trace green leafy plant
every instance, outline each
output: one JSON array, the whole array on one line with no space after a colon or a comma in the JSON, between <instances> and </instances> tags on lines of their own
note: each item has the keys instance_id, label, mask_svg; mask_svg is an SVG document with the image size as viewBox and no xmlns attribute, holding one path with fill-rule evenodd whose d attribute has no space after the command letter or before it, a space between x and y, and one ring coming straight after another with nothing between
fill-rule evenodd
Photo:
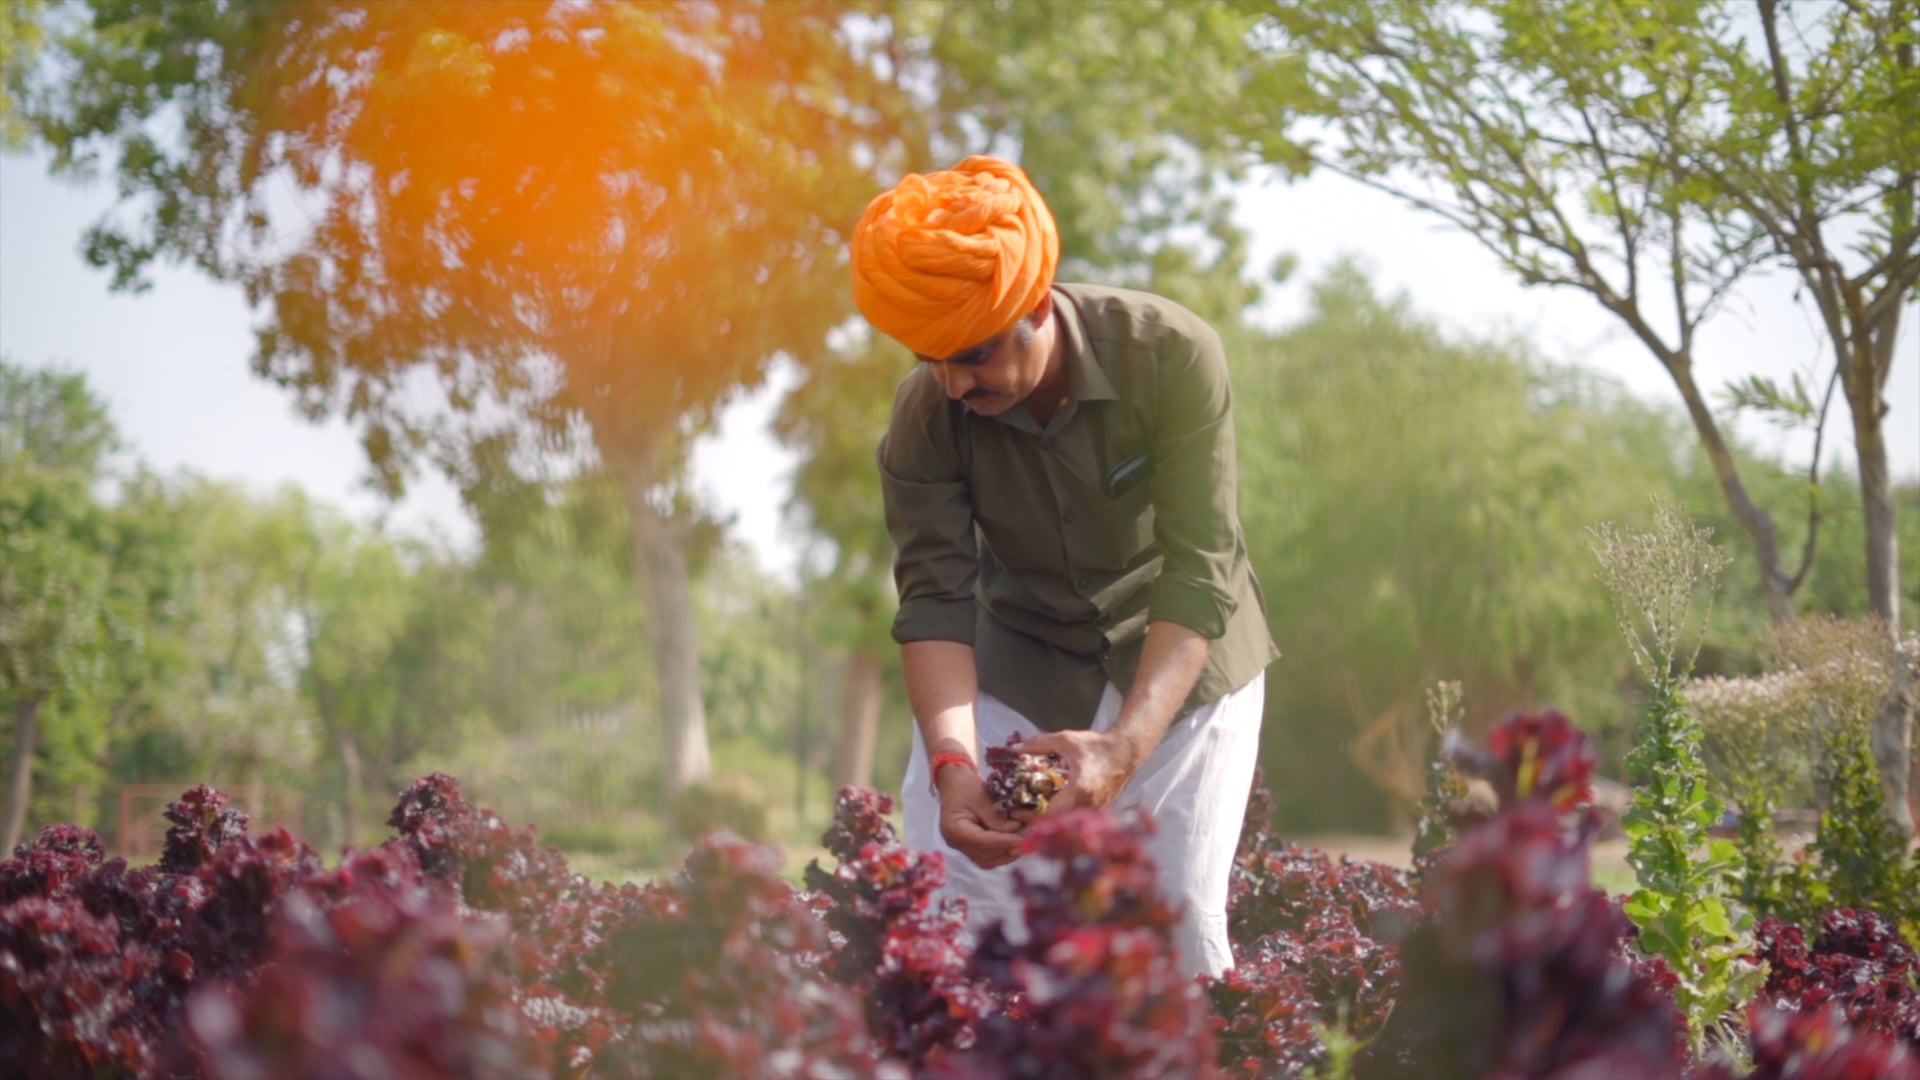
<instances>
[{"instance_id":1,"label":"green leafy plant","mask_svg":"<svg viewBox=\"0 0 1920 1080\"><path fill-rule=\"evenodd\" d=\"M1870 908L1909 925L1920 923L1920 881L1908 859L1906 840L1890 813L1870 744L1870 726L1901 661L1882 622L1825 616L1804 619L1774 628L1769 645L1771 671L1754 677L1697 679L1686 689L1689 702L1701 716L1713 761L1739 803L1740 896L1759 916L1774 916L1812 929L1828 907ZM1775 809L1784 805L1809 805L1815 788L1822 794L1818 830L1798 859L1786 860L1774 830Z\"/></svg>"},{"instance_id":2,"label":"green leafy plant","mask_svg":"<svg viewBox=\"0 0 1920 1080\"><path fill-rule=\"evenodd\" d=\"M1626 764L1636 789L1623 826L1630 839L1629 861L1639 883L1622 908L1639 929L1640 948L1665 959L1679 978L1674 997L1688 1019L1693 1052L1699 1056L1710 1033L1724 1031L1764 979L1764 969L1745 958L1752 954L1751 917L1734 896L1740 857L1730 841L1709 838L1708 829L1721 819L1723 804L1708 789L1700 723L1689 711L1683 689L1696 657L1717 581L1730 559L1711 541L1711 530L1694 526L1675 508L1656 499L1652 528L1635 532L1604 523L1591 529L1593 552L1636 666L1650 687L1647 706ZM1695 613L1696 597L1706 600Z\"/></svg>"},{"instance_id":3,"label":"green leafy plant","mask_svg":"<svg viewBox=\"0 0 1920 1080\"><path fill-rule=\"evenodd\" d=\"M1787 861L1777 835L1779 809L1809 803L1819 736L1812 726L1803 679L1795 672L1771 671L1753 676L1713 676L1691 680L1685 691L1688 704L1702 725L1711 779L1729 793L1737 808L1738 896L1757 917L1775 916L1797 921L1810 902L1805 864Z\"/></svg>"},{"instance_id":4,"label":"green leafy plant","mask_svg":"<svg viewBox=\"0 0 1920 1080\"><path fill-rule=\"evenodd\" d=\"M1422 874L1454 841L1458 822L1468 810L1468 790L1465 782L1448 758L1446 746L1449 735L1459 730L1464 717L1462 686L1458 681L1441 681L1430 687L1427 693L1428 718L1435 735L1434 747L1429 756L1425 788L1419 803L1419 816L1412 850L1416 874Z\"/></svg>"},{"instance_id":5,"label":"green leafy plant","mask_svg":"<svg viewBox=\"0 0 1920 1080\"><path fill-rule=\"evenodd\" d=\"M1774 644L1782 666L1799 676L1809 703L1808 712L1821 738L1818 777L1826 797L1817 832L1807 851L1824 894L1815 898L1820 905L1875 909L1891 919L1911 925L1920 921L1920 900L1907 854L1907 838L1888 811L1883 783L1871 751L1871 727L1901 661L1884 624L1877 620L1823 617L1805 620L1775 631ZM1819 909L1810 904L1800 921L1811 924Z\"/></svg>"}]
</instances>

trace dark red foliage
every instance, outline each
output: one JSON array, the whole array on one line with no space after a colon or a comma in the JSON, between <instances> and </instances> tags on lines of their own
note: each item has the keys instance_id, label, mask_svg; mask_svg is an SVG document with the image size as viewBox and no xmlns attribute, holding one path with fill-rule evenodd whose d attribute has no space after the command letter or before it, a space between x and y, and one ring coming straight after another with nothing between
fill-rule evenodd
<instances>
[{"instance_id":1,"label":"dark red foliage","mask_svg":"<svg viewBox=\"0 0 1920 1080\"><path fill-rule=\"evenodd\" d=\"M89 913L76 897L29 896L0 907L0 1057L12 1076L82 1076L100 1073L148 1071L153 1061L153 1039L160 1031L158 1019L143 1009L143 991L169 977L167 964L153 950L123 939L116 921Z\"/></svg>"},{"instance_id":2,"label":"dark red foliage","mask_svg":"<svg viewBox=\"0 0 1920 1080\"><path fill-rule=\"evenodd\" d=\"M1853 1027L1879 1033L1920 1052L1920 966L1914 950L1892 923L1873 911L1842 909L1826 913L1812 950L1806 947L1801 928L1769 917L1756 926L1757 956L1768 964L1769 976L1761 998L1785 1010L1810 1011L1836 1006Z\"/></svg>"},{"instance_id":3,"label":"dark red foliage","mask_svg":"<svg viewBox=\"0 0 1920 1080\"><path fill-rule=\"evenodd\" d=\"M1525 798L1463 837L1427 880L1423 901L1429 916L1408 937L1401 950L1403 993L1379 1039L1369 1050L1368 1074L1419 1076L1678 1076L1684 1067L1683 1022L1670 997L1618 956L1629 924L1606 894L1591 888L1584 833L1569 837L1549 799Z\"/></svg>"},{"instance_id":4,"label":"dark red foliage","mask_svg":"<svg viewBox=\"0 0 1920 1080\"><path fill-rule=\"evenodd\" d=\"M945 870L937 856L905 850L887 820L892 801L873 791L843 789L826 843L836 865L808 867L806 894L779 878L779 853L720 834L701 842L675 878L643 886L587 883L529 827L512 827L436 773L404 791L391 819L399 837L329 868L283 829L253 837L219 792L197 787L169 807L168 850L159 865L129 869L85 829L52 826L0 865L0 1059L9 1075L640 1076L1180 1076L1289 1077L1330 1064L1319 1031L1335 1025L1372 1042L1357 1065L1363 1076L1677 1076L1684 1060L1672 971L1631 947L1631 923L1589 881L1590 815L1575 822L1592 764L1584 737L1555 714L1509 718L1476 761L1503 793L1498 815L1466 831L1433 867L1416 906L1406 874L1275 840L1256 791L1233 870L1228 921L1238 967L1217 981L1183 978L1172 946L1177 912L1158 892L1144 816L1083 812L1047 817L1030 827L1018 873L1025 905L1022 923L987 927L971 949L960 905L934 903ZM1757 936L1772 973L1751 1031L1756 1078L1911 1076L1920 1027L1915 951L1877 914L1831 911L1810 950L1795 927L1763 922Z\"/></svg>"},{"instance_id":5,"label":"dark red foliage","mask_svg":"<svg viewBox=\"0 0 1920 1080\"><path fill-rule=\"evenodd\" d=\"M1153 825L1141 814L1083 811L1042 818L1030 827L1015 873L1024 902L1025 936L1000 923L986 929L973 956L973 972L1013 1006L976 1024L977 1042L973 1051L940 1060L931 1071L936 1076L994 1077L1207 1076L1214 1073L1215 1057L1206 999L1197 982L1181 975L1171 934L1178 913L1158 894L1154 867L1141 842Z\"/></svg>"},{"instance_id":6,"label":"dark red foliage","mask_svg":"<svg viewBox=\"0 0 1920 1080\"><path fill-rule=\"evenodd\" d=\"M910 851L900 844L886 816L892 806L892 798L869 789L842 787L837 798L835 820L824 839L837 864L831 873L812 862L805 873L811 902L828 926L831 948L823 967L834 979L859 991L866 1005L868 1025L886 1053L918 1068L935 1052L966 1049L973 1044L972 1022L989 1011L990 999L969 977L962 938L966 920L962 901L935 906L934 893L945 880L941 854Z\"/></svg>"},{"instance_id":7,"label":"dark red foliage","mask_svg":"<svg viewBox=\"0 0 1920 1080\"><path fill-rule=\"evenodd\" d=\"M247 815L228 806L229 799L225 794L203 784L192 787L175 802L169 803L163 815L171 824L166 834L164 850L158 865L162 871L178 874L188 873L210 862L218 848L244 835L249 820Z\"/></svg>"},{"instance_id":8,"label":"dark red foliage","mask_svg":"<svg viewBox=\"0 0 1920 1080\"><path fill-rule=\"evenodd\" d=\"M269 939L270 923L282 899L320 874L323 865L310 847L279 827L258 838L241 835L218 849L196 877L207 893L186 924L185 943L196 964L196 975L201 978L222 978L244 974L258 963Z\"/></svg>"},{"instance_id":9,"label":"dark red foliage","mask_svg":"<svg viewBox=\"0 0 1920 1080\"><path fill-rule=\"evenodd\" d=\"M70 825L50 825L43 828L34 842L17 845L12 858L0 863L0 904L30 896L48 896L62 892L89 873L104 860L104 849L98 837L92 830Z\"/></svg>"},{"instance_id":10,"label":"dark red foliage","mask_svg":"<svg viewBox=\"0 0 1920 1080\"><path fill-rule=\"evenodd\" d=\"M898 843L898 838L888 816L893 811L893 800L891 796L870 788L842 786L837 793L833 820L822 839L823 845L835 859L843 861L854 859L869 845L891 846Z\"/></svg>"},{"instance_id":11,"label":"dark red foliage","mask_svg":"<svg viewBox=\"0 0 1920 1080\"><path fill-rule=\"evenodd\" d=\"M1395 944L1418 910L1406 873L1383 864L1328 857L1324 852L1271 837L1270 798L1257 774L1231 877L1228 916L1237 969L1209 985L1221 1070L1248 1078L1294 1076L1325 1057L1316 1026L1343 1025L1365 1038L1376 1031L1398 993L1398 967Z\"/></svg>"},{"instance_id":12,"label":"dark red foliage","mask_svg":"<svg viewBox=\"0 0 1920 1080\"><path fill-rule=\"evenodd\" d=\"M545 1074L550 1067L514 997L513 981L503 965L509 928L504 918L464 915L453 892L422 877L405 848L392 855L352 859L313 889L295 893L275 910L271 955L244 982L199 989L186 1003L184 1058L205 1075L233 1077L282 1076L366 1077L439 1076L517 1077Z\"/></svg>"},{"instance_id":13,"label":"dark red foliage","mask_svg":"<svg viewBox=\"0 0 1920 1080\"><path fill-rule=\"evenodd\" d=\"M1385 1019L1399 991L1399 967L1395 943L1416 909L1400 871L1377 864L1331 859L1316 850L1291 844L1244 861L1228 916L1237 967L1228 979L1212 988L1215 1011L1221 1025L1221 1066L1246 1075L1289 1076L1320 1055L1311 1024L1342 1025L1358 1036L1371 1037ZM1259 1068L1247 1072L1248 1040L1264 1042L1271 1051Z\"/></svg>"},{"instance_id":14,"label":"dark red foliage","mask_svg":"<svg viewBox=\"0 0 1920 1080\"><path fill-rule=\"evenodd\" d=\"M255 862L243 815L226 807L226 796L203 786L191 789L166 810L171 827L161 865L129 872L121 859L99 862L99 841L89 831L60 826L43 830L40 839L0 866L0 878L10 895L0 913L0 1002L6 1005L0 1025L0 1060L40 1063L53 1072L127 1073L149 1073L163 1056L186 993L198 981L223 971L242 971L257 962L264 916L294 877Z\"/></svg>"},{"instance_id":15,"label":"dark red foliage","mask_svg":"<svg viewBox=\"0 0 1920 1080\"><path fill-rule=\"evenodd\" d=\"M985 778L986 791L1004 812L1026 811L1045 813L1050 801L1066 783L1067 771L1064 759L1058 754L1030 754L1021 750L1022 736L1015 732L1005 745L986 748L985 757L989 770Z\"/></svg>"},{"instance_id":16,"label":"dark red foliage","mask_svg":"<svg viewBox=\"0 0 1920 1080\"><path fill-rule=\"evenodd\" d=\"M1591 801L1591 779L1598 756L1589 738L1557 710L1538 714L1514 714L1494 726L1487 734L1487 750L1495 766L1488 775L1504 807L1525 799L1545 799L1557 812L1568 812Z\"/></svg>"},{"instance_id":17,"label":"dark red foliage","mask_svg":"<svg viewBox=\"0 0 1920 1080\"><path fill-rule=\"evenodd\" d=\"M1294 939L1282 934L1272 938L1250 947L1235 947L1236 968L1207 983L1213 1014L1213 1024L1221 1073L1244 1080L1296 1076L1325 1064L1326 1056L1318 1028L1328 1022L1327 1012L1312 994L1306 977L1299 971Z\"/></svg>"},{"instance_id":18,"label":"dark red foliage","mask_svg":"<svg viewBox=\"0 0 1920 1080\"><path fill-rule=\"evenodd\" d=\"M1328 856L1324 851L1289 842L1278 842L1267 848L1239 850L1230 881L1229 918L1230 937L1236 942L1254 942L1275 932L1302 933L1310 921L1333 910L1345 914L1357 931L1371 937L1398 939L1419 910L1406 872L1386 864Z\"/></svg>"},{"instance_id":19,"label":"dark red foliage","mask_svg":"<svg viewBox=\"0 0 1920 1080\"><path fill-rule=\"evenodd\" d=\"M416 850L423 873L447 880L457 880L464 862L456 846L462 834L472 826L479 812L463 796L455 779L444 773L437 772L417 780L401 794L386 823Z\"/></svg>"},{"instance_id":20,"label":"dark red foliage","mask_svg":"<svg viewBox=\"0 0 1920 1080\"><path fill-rule=\"evenodd\" d=\"M817 974L818 962L827 945L826 931L778 874L779 852L721 833L708 837L694 850L670 891L656 894L646 912L615 932L609 944L614 959L606 1002L636 1019L631 1037L606 1048L604 1074L663 1076L872 1076L883 1065L866 1027L861 1003L851 991Z\"/></svg>"},{"instance_id":21,"label":"dark red foliage","mask_svg":"<svg viewBox=\"0 0 1920 1080\"><path fill-rule=\"evenodd\" d=\"M1838 1008L1824 1007L1801 1012L1760 1004L1749 1011L1750 1049L1754 1068L1743 1080L1920 1080L1920 1059L1898 1042L1874 1032L1866 1032L1850 1026ZM1722 1063L1700 1072L1696 1080L1733 1080L1735 1074Z\"/></svg>"}]
</instances>

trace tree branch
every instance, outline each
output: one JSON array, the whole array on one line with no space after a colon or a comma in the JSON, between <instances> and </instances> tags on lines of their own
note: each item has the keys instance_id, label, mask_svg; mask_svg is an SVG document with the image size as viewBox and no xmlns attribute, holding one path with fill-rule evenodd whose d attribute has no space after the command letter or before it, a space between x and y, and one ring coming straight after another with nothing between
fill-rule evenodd
<instances>
[{"instance_id":1,"label":"tree branch","mask_svg":"<svg viewBox=\"0 0 1920 1080\"><path fill-rule=\"evenodd\" d=\"M1759 0L1758 4L1767 50L1773 90L1780 107L1788 142L1789 162L1793 169L1798 194L1797 211L1803 230L1812 217L1811 184L1806 172L1806 155L1788 83L1788 71L1780 46L1777 22L1779 0Z\"/></svg>"},{"instance_id":2,"label":"tree branch","mask_svg":"<svg viewBox=\"0 0 1920 1080\"><path fill-rule=\"evenodd\" d=\"M1485 141L1495 146L1514 168L1529 194L1554 220L1563 239L1553 245L1574 260L1578 269L1598 282L1603 280L1593 267L1585 246L1560 209L1556 198L1539 179L1508 132L1489 121L1478 109L1453 87L1419 75L1415 64L1400 50L1375 34L1372 43L1376 53L1398 65L1407 82L1435 94L1469 122ZM1518 116L1525 117L1525 108L1513 98L1504 85L1496 80L1491 84L1504 103ZM1446 147L1428 156L1435 160L1446 160L1458 151L1458 147ZM1380 92L1379 83L1353 63L1348 66Z\"/></svg>"},{"instance_id":3,"label":"tree branch","mask_svg":"<svg viewBox=\"0 0 1920 1080\"><path fill-rule=\"evenodd\" d=\"M1505 266L1520 276L1524 284L1570 286L1589 293L1606 306L1618 300L1618 293L1601 278L1583 279L1543 272L1516 260L1515 255L1489 239L1488 235L1508 220L1467 193L1462 196L1481 216L1469 216L1454 208L1359 172L1331 159L1315 155L1315 165L1441 218L1464 232ZM1533 227L1509 230L1554 252L1572 258L1571 254Z\"/></svg>"},{"instance_id":4,"label":"tree branch","mask_svg":"<svg viewBox=\"0 0 1920 1080\"><path fill-rule=\"evenodd\" d=\"M1815 554L1819 527L1822 519L1818 494L1818 479L1824 431L1834 391L1840 377L1840 366L1837 362L1829 380L1816 425L1809 471L1809 495L1808 530L1799 566L1785 589L1789 595L1797 591L1810 571Z\"/></svg>"},{"instance_id":5,"label":"tree branch","mask_svg":"<svg viewBox=\"0 0 1920 1080\"><path fill-rule=\"evenodd\" d=\"M1909 257L1916 243L1920 241L1920 225L1907 230L1904 234L1892 238L1886 253L1859 274L1848 280L1847 284L1854 288L1865 288L1873 278L1883 274L1893 275L1899 272L1894 269Z\"/></svg>"},{"instance_id":6,"label":"tree branch","mask_svg":"<svg viewBox=\"0 0 1920 1080\"><path fill-rule=\"evenodd\" d=\"M1848 300L1842 293L1845 280L1844 268L1830 255L1824 242L1820 220L1814 207L1810 166L1788 83L1789 71L1780 47L1777 23L1779 0L1759 0L1762 25L1767 46L1772 85L1780 107L1788 142L1789 165L1794 179L1796 194L1793 216L1798 230L1809 247L1809 257L1803 260L1803 273L1813 271L1808 283L1818 294L1824 291L1832 295L1822 301L1823 309ZM1835 337L1837 348L1844 339Z\"/></svg>"},{"instance_id":7,"label":"tree branch","mask_svg":"<svg viewBox=\"0 0 1920 1080\"><path fill-rule=\"evenodd\" d=\"M1908 259L1904 267L1892 271L1887 285L1865 308L1864 317L1871 325L1902 304L1907 293L1920 283L1920 254Z\"/></svg>"},{"instance_id":8,"label":"tree branch","mask_svg":"<svg viewBox=\"0 0 1920 1080\"><path fill-rule=\"evenodd\" d=\"M1611 193L1616 224L1620 231L1627 272L1627 299L1636 304L1639 296L1637 265L1637 234L1629 225L1626 216L1625 201L1620 188L1617 171L1613 168L1608 150L1585 106L1575 101L1574 106L1586 131L1597 156L1603 177Z\"/></svg>"},{"instance_id":9,"label":"tree branch","mask_svg":"<svg viewBox=\"0 0 1920 1080\"><path fill-rule=\"evenodd\" d=\"M1676 309L1676 318L1679 330L1679 352L1689 355L1696 323L1689 318L1686 290L1687 277L1682 242L1684 223L1679 209L1676 205L1670 212L1669 260L1672 294Z\"/></svg>"}]
</instances>

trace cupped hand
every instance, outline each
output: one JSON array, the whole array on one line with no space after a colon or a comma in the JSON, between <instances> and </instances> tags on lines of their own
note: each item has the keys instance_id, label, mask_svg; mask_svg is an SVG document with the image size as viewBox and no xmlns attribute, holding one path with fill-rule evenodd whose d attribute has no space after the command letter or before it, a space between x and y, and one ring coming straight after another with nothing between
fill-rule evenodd
<instances>
[{"instance_id":1,"label":"cupped hand","mask_svg":"<svg viewBox=\"0 0 1920 1080\"><path fill-rule=\"evenodd\" d=\"M1023 742L1019 749L1028 754L1057 754L1065 761L1067 774L1067 784L1049 802L1046 812L1051 813L1080 808L1099 808L1113 804L1139 766L1143 756L1131 742L1112 733L1081 730L1070 730L1043 734ZM1016 810L1014 817L1024 823L1041 816L1036 812Z\"/></svg>"},{"instance_id":2,"label":"cupped hand","mask_svg":"<svg viewBox=\"0 0 1920 1080\"><path fill-rule=\"evenodd\" d=\"M1020 854L1022 823L1004 814L987 793L983 778L976 772L963 768L942 769L938 786L941 835L947 844L983 869L992 869L1013 862Z\"/></svg>"}]
</instances>

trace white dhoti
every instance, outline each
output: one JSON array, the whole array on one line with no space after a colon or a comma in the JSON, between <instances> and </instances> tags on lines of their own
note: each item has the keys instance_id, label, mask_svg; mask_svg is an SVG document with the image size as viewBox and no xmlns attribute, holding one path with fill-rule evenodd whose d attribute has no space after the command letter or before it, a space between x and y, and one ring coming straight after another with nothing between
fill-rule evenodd
<instances>
[{"instance_id":1,"label":"white dhoti","mask_svg":"<svg viewBox=\"0 0 1920 1080\"><path fill-rule=\"evenodd\" d=\"M1185 971L1217 976L1234 966L1226 921L1228 885L1258 754L1265 681L1263 676L1175 721L1118 797L1113 808L1138 807L1151 815L1158 829L1146 846L1158 869L1163 894L1183 911L1175 938ZM948 880L937 900L956 895L967 900L970 926L975 932L998 920L1025 928L1013 874L1020 862L987 871L944 843L939 831L938 803L930 791L926 754L917 723L901 799L908 847L942 852ZM984 747L1004 745L1015 732L1030 740L1043 731L1000 700L982 691L976 705L977 760L984 761ZM1118 716L1123 696L1109 683L1095 715L1092 730L1107 730Z\"/></svg>"}]
</instances>

